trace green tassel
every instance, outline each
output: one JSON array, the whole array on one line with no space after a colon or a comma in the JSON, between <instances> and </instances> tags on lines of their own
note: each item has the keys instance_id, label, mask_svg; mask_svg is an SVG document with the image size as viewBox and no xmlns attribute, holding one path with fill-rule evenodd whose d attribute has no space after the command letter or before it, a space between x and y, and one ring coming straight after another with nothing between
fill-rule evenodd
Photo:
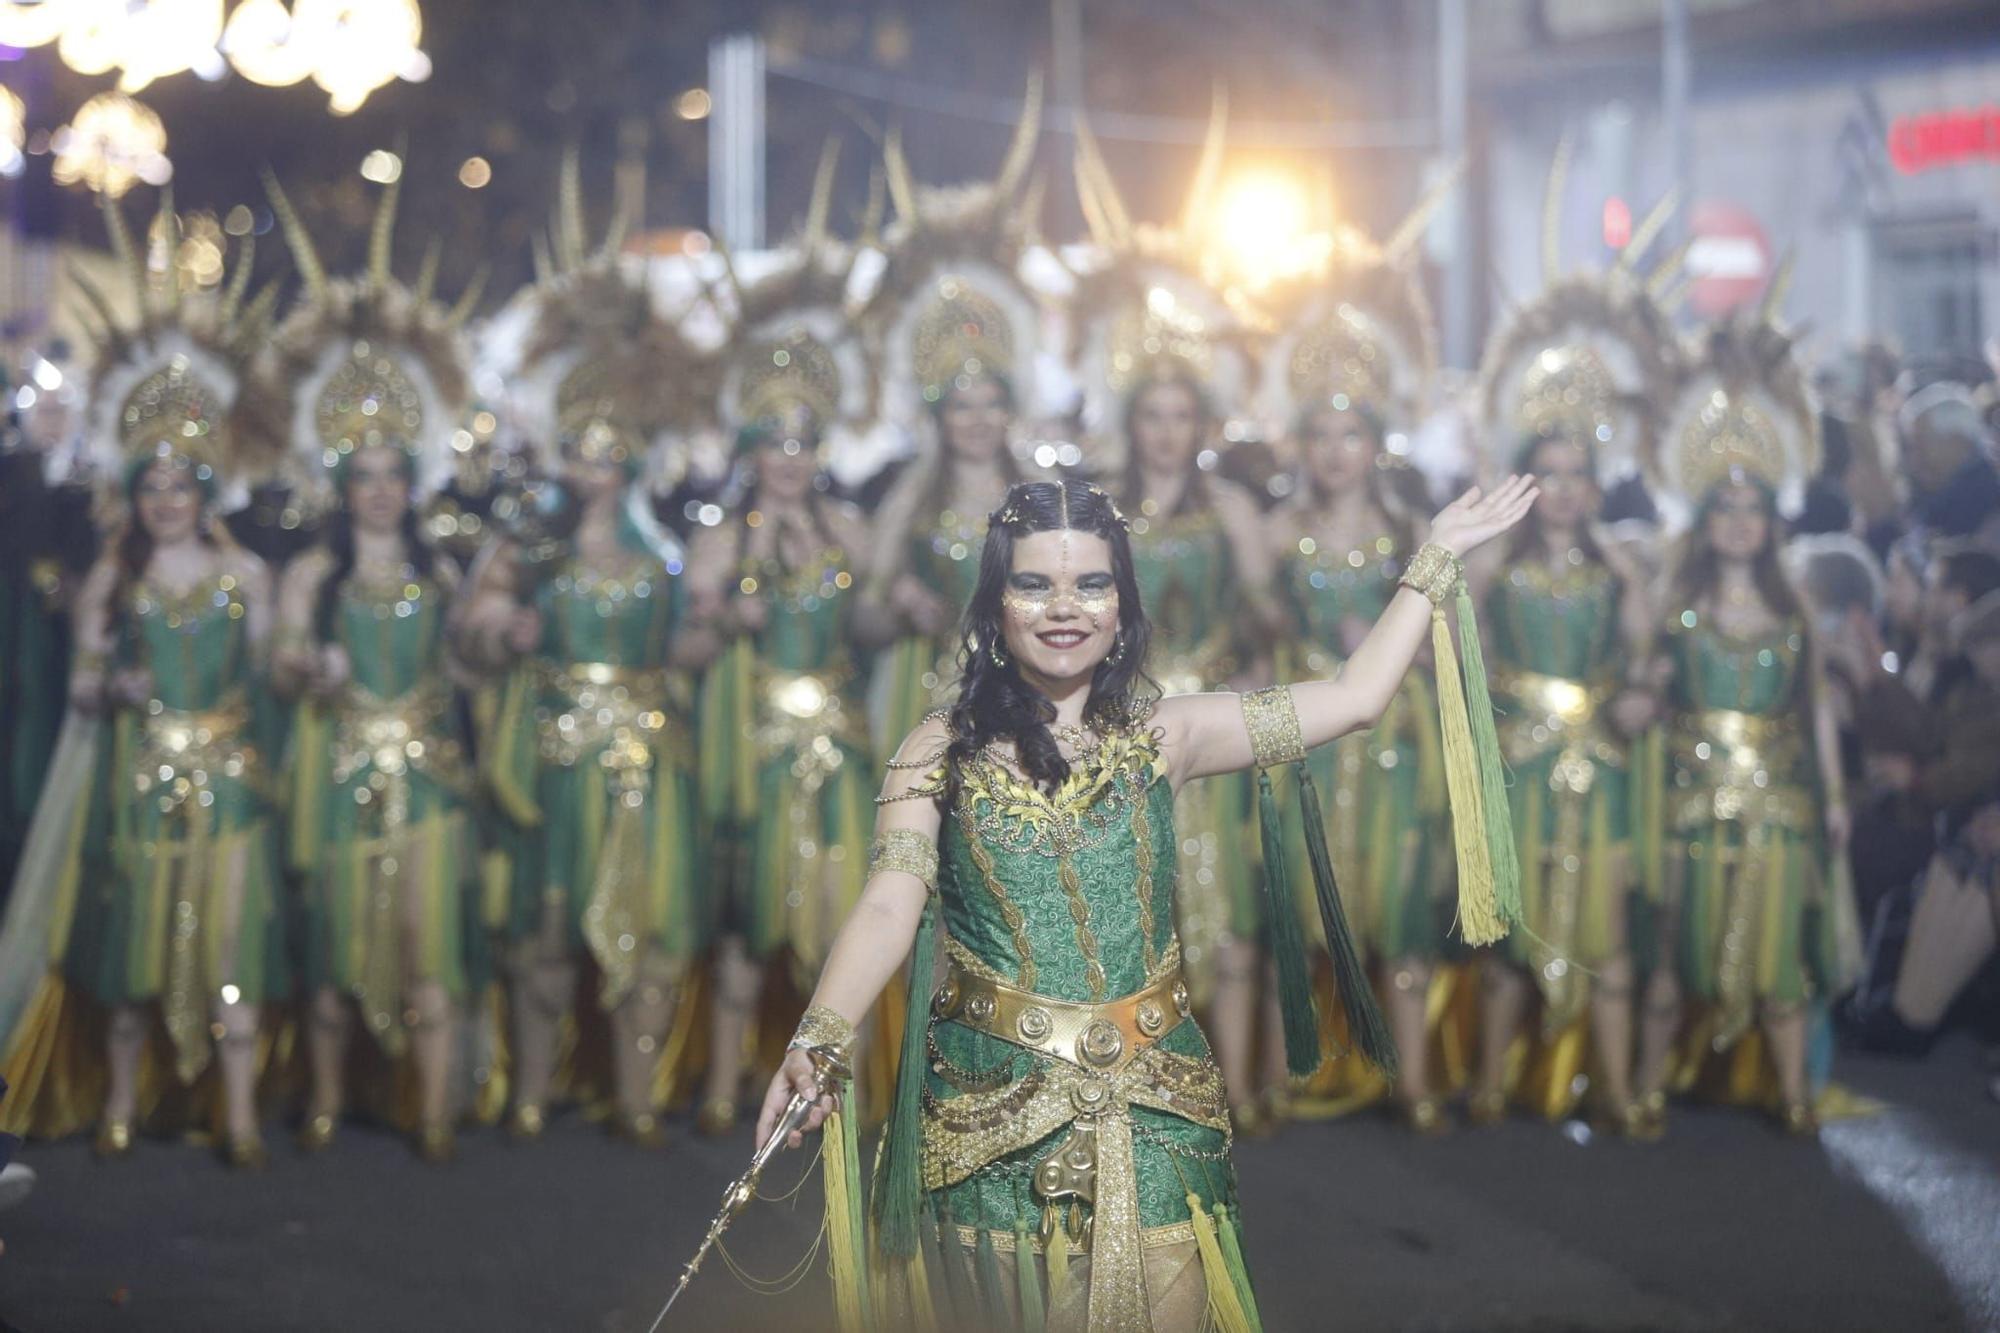
<instances>
[{"instance_id":1,"label":"green tassel","mask_svg":"<svg viewBox=\"0 0 2000 1333\"><path fill-rule=\"evenodd\" d=\"M1391 1079L1398 1069L1399 1059L1394 1038L1378 1002L1354 942L1338 890L1325 833L1325 821L1317 790L1306 763L1295 765L1308 856L1325 938L1340 999L1348 1017L1351 1036L1366 1061Z\"/></svg>"},{"instance_id":2,"label":"green tassel","mask_svg":"<svg viewBox=\"0 0 2000 1333\"><path fill-rule=\"evenodd\" d=\"M948 1202L940 1198L937 1211L937 1243L946 1291L955 1316L955 1323L961 1327L977 1324L978 1303L972 1275L968 1268L966 1255L957 1235L957 1224Z\"/></svg>"},{"instance_id":3,"label":"green tassel","mask_svg":"<svg viewBox=\"0 0 2000 1333\"><path fill-rule=\"evenodd\" d=\"M1219 1239L1239 1301L1255 1333L1262 1333L1261 1321L1250 1285L1249 1277L1238 1235L1225 1204L1218 1198L1212 1209L1216 1223Z\"/></svg>"},{"instance_id":4,"label":"green tassel","mask_svg":"<svg viewBox=\"0 0 2000 1333\"><path fill-rule=\"evenodd\" d=\"M1017 1219L1014 1229L1016 1261L1016 1281L1020 1314L1019 1325L1023 1333L1043 1333L1046 1321L1042 1292L1029 1231L1023 1221Z\"/></svg>"},{"instance_id":5,"label":"green tassel","mask_svg":"<svg viewBox=\"0 0 2000 1333\"><path fill-rule=\"evenodd\" d=\"M1309 1076L1319 1065L1320 1053L1317 1019L1313 1004L1312 985L1303 939L1285 865L1283 842L1268 771L1258 770L1258 800L1265 871L1266 901L1271 947L1276 961L1288 1072L1297 1077Z\"/></svg>"},{"instance_id":6,"label":"green tassel","mask_svg":"<svg viewBox=\"0 0 2000 1333\"><path fill-rule=\"evenodd\" d=\"M980 1322L982 1327L997 1329L1008 1327L1010 1323L1006 1298L999 1269L996 1249L991 1231L982 1224L978 1227L974 1261L980 1298L984 1317Z\"/></svg>"},{"instance_id":7,"label":"green tassel","mask_svg":"<svg viewBox=\"0 0 2000 1333\"><path fill-rule=\"evenodd\" d=\"M879 1248L890 1259L907 1259L915 1255L918 1238L918 1213L921 1200L920 1150L920 1109L926 1069L925 1044L930 1009L929 990L937 947L937 908L934 895L925 907L911 955L905 1025L887 1134L888 1159L883 1185L877 1196Z\"/></svg>"},{"instance_id":8,"label":"green tassel","mask_svg":"<svg viewBox=\"0 0 2000 1333\"><path fill-rule=\"evenodd\" d=\"M1521 925L1524 917L1520 872L1507 793L1507 776L1499 745L1495 717L1472 598L1462 581L1456 599L1463 676L1478 764L1482 806L1490 852L1496 912L1507 925Z\"/></svg>"}]
</instances>

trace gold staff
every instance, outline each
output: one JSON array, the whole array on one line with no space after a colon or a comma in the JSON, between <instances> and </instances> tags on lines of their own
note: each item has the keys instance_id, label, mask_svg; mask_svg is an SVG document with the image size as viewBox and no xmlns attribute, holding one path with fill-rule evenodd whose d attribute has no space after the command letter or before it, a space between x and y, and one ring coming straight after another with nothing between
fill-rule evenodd
<instances>
[{"instance_id":1,"label":"gold staff","mask_svg":"<svg viewBox=\"0 0 2000 1333\"><path fill-rule=\"evenodd\" d=\"M791 1133L802 1128L816 1104L847 1081L852 1074L844 1053L832 1047L815 1045L806 1051L813 1064L814 1086L812 1093L796 1093L787 1105L771 1135L756 1152L747 1171L726 1190L721 1208L711 1222L702 1244L686 1266L675 1289L648 1332L656 1333L674 1303L687 1288L703 1261L738 1214L756 1197L757 1187L768 1163L782 1150Z\"/></svg>"}]
</instances>

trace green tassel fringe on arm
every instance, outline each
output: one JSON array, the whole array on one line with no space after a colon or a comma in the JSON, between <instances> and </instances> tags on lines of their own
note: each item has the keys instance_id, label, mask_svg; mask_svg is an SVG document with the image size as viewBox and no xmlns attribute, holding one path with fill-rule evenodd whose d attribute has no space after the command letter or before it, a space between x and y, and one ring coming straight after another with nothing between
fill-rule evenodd
<instances>
[{"instance_id":1,"label":"green tassel fringe on arm","mask_svg":"<svg viewBox=\"0 0 2000 1333\"><path fill-rule=\"evenodd\" d=\"M1271 948L1278 973L1280 1002L1288 1072L1297 1077L1309 1076L1320 1064L1318 1026L1313 1001L1311 976L1285 861L1282 837L1268 770L1260 769L1257 776L1260 825L1265 871L1266 903Z\"/></svg>"},{"instance_id":2,"label":"green tassel fringe on arm","mask_svg":"<svg viewBox=\"0 0 2000 1333\"><path fill-rule=\"evenodd\" d=\"M926 1068L925 1045L930 1010L929 991L937 949L938 904L934 893L925 906L911 956L904 1030L887 1136L886 1168L877 1198L878 1247L888 1259L907 1260L916 1253L921 1192L920 1155L921 1137L920 1108Z\"/></svg>"},{"instance_id":3,"label":"green tassel fringe on arm","mask_svg":"<svg viewBox=\"0 0 2000 1333\"><path fill-rule=\"evenodd\" d=\"M1295 766L1306 845L1315 892L1338 993L1349 1020L1350 1034L1366 1062L1392 1079L1399 1068L1399 1056L1391 1030L1378 1001L1357 948L1340 897L1326 837L1323 810L1308 766L1302 761Z\"/></svg>"}]
</instances>

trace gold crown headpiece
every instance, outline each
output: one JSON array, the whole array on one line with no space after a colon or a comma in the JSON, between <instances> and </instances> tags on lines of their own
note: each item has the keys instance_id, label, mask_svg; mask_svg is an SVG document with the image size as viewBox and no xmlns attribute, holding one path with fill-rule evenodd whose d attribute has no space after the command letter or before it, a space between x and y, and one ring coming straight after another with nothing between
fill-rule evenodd
<instances>
[{"instance_id":1,"label":"gold crown headpiece","mask_svg":"<svg viewBox=\"0 0 2000 1333\"><path fill-rule=\"evenodd\" d=\"M186 354L176 354L148 374L126 395L118 410L119 437L123 451L131 459L149 456L179 456L194 464L212 469L220 462L219 425L227 410L227 398L221 387L204 381Z\"/></svg>"},{"instance_id":2,"label":"gold crown headpiece","mask_svg":"<svg viewBox=\"0 0 2000 1333\"><path fill-rule=\"evenodd\" d=\"M1207 386L1215 375L1214 333L1208 316L1164 286L1148 288L1143 300L1132 304L1110 320L1104 334L1104 379L1113 395L1122 398L1145 383L1185 377Z\"/></svg>"},{"instance_id":3,"label":"gold crown headpiece","mask_svg":"<svg viewBox=\"0 0 2000 1333\"><path fill-rule=\"evenodd\" d=\"M557 389L556 443L585 461L606 461L635 466L644 458L649 444L644 428L637 423L643 410L621 400L616 380L605 359L584 359L564 377Z\"/></svg>"},{"instance_id":4,"label":"gold crown headpiece","mask_svg":"<svg viewBox=\"0 0 2000 1333\"><path fill-rule=\"evenodd\" d=\"M932 281L928 300L917 309L910 331L910 354L925 403L936 404L958 379L983 375L1011 376L1017 357L1017 332L1000 300L960 272L943 272Z\"/></svg>"},{"instance_id":5,"label":"gold crown headpiece","mask_svg":"<svg viewBox=\"0 0 2000 1333\"><path fill-rule=\"evenodd\" d=\"M409 371L387 349L356 339L314 400L314 424L324 467L335 468L360 449L390 444L407 451L414 449L427 427L424 395Z\"/></svg>"},{"instance_id":6,"label":"gold crown headpiece","mask_svg":"<svg viewBox=\"0 0 2000 1333\"><path fill-rule=\"evenodd\" d=\"M1666 434L1667 453L1662 461L1666 487L1683 503L1698 504L1718 485L1731 480L1752 480L1775 492L1785 504L1796 503L1820 459L1819 416L1790 337L1761 314L1726 321L1708 329L1698 342L1698 355L1676 399Z\"/></svg>"}]
</instances>

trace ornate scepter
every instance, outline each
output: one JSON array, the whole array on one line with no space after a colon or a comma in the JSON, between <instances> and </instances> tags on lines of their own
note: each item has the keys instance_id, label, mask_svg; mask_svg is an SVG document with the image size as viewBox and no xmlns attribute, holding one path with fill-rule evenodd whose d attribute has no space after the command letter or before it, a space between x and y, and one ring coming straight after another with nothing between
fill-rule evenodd
<instances>
[{"instance_id":1,"label":"ornate scepter","mask_svg":"<svg viewBox=\"0 0 2000 1333\"><path fill-rule=\"evenodd\" d=\"M806 1049L813 1066L814 1087L812 1093L795 1093L779 1118L773 1132L757 1150L746 1172L725 1191L721 1208L711 1222L703 1242L685 1268L677 1286L648 1332L655 1333L681 1294L686 1290L699 1268L736 1216L754 1199L764 1170L786 1143L790 1135L804 1125L816 1103L838 1089L852 1076L845 1052L833 1046L815 1046Z\"/></svg>"}]
</instances>

